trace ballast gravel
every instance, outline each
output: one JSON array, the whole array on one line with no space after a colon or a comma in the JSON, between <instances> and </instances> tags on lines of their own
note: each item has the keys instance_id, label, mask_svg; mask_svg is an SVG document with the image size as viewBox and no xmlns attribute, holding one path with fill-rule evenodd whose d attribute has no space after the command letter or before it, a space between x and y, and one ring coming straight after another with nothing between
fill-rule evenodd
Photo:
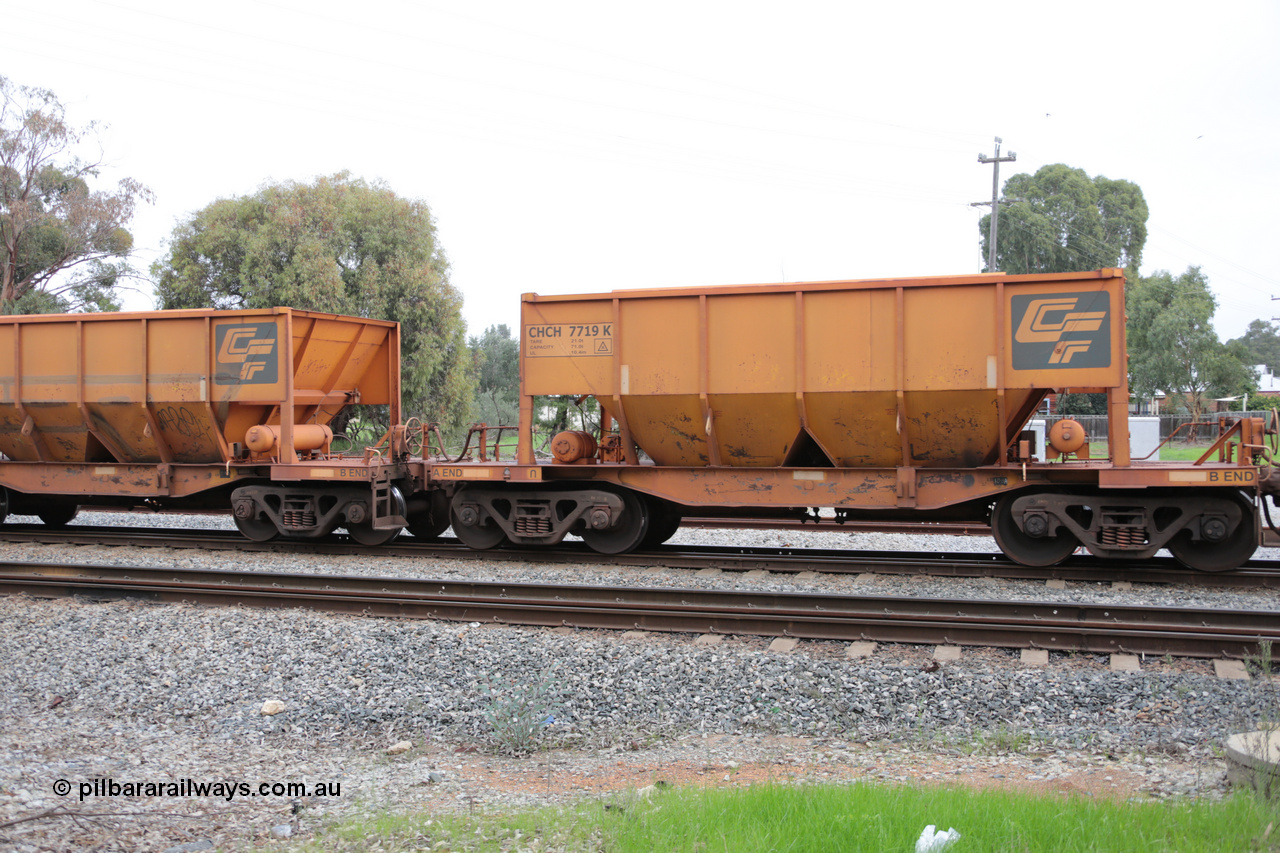
<instances>
[{"instance_id":1,"label":"ballast gravel","mask_svg":"<svg viewBox=\"0 0 1280 853\"><path fill-rule=\"evenodd\" d=\"M512 628L480 624L364 618L311 612L12 597L0 603L0 846L15 849L172 849L209 842L228 850L309 835L325 822L371 811L501 809L606 796L661 780L732 785L763 779L970 783L1125 796L1217 796L1225 790L1221 745L1227 735L1280 717L1280 683L1257 670L1248 682L1216 679L1208 662L1147 658L1140 672L1112 672L1101 656L1052 654L1047 667L1025 667L1013 650L967 648L959 661L935 664L931 648L885 645L867 658L847 659L842 644L802 641L792 653L770 653L768 637L733 637L704 648L692 636ZM886 595L1189 604L1280 612L1280 593L1266 591L1075 584L1054 591L1037 582L875 577L702 574L683 570L544 564L0 544L5 559L505 580L748 588ZM928 550L992 549L982 538L684 530L684 542ZM252 784L255 794L183 796L180 790L110 796L110 784L182 782ZM226 526L225 518L111 515L82 514L77 524ZM270 785L292 782L339 784L340 793L274 794ZM524 730L538 747L525 758L504 754ZM55 793L57 780L67 780L70 794ZM264 714L267 701L284 709Z\"/></svg>"}]
</instances>

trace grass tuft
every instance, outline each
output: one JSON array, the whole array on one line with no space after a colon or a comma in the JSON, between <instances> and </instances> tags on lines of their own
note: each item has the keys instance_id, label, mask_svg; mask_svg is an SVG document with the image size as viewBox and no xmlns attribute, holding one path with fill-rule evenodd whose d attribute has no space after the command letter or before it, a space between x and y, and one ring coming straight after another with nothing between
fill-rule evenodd
<instances>
[{"instance_id":1,"label":"grass tuft","mask_svg":"<svg viewBox=\"0 0 1280 853\"><path fill-rule=\"evenodd\" d=\"M527 755L537 748L547 727L553 724L559 706L561 686L549 669L533 680L512 680L497 684L486 684L480 689L490 700L484 714L490 724L497 751L513 755Z\"/></svg>"}]
</instances>

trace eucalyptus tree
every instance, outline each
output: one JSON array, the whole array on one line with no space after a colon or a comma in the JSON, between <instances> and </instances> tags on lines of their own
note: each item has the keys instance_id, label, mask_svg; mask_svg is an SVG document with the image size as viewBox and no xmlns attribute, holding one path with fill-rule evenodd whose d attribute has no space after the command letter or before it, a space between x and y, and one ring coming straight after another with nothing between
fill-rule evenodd
<instances>
[{"instance_id":1,"label":"eucalyptus tree","mask_svg":"<svg viewBox=\"0 0 1280 853\"><path fill-rule=\"evenodd\" d=\"M1253 319L1242 337L1228 341L1228 347L1238 348L1239 355L1250 365L1263 365L1273 374L1280 373L1280 333L1275 322L1259 319Z\"/></svg>"},{"instance_id":2,"label":"eucalyptus tree","mask_svg":"<svg viewBox=\"0 0 1280 853\"><path fill-rule=\"evenodd\" d=\"M1129 283L1127 295L1129 367L1131 392L1148 398L1158 390L1181 397L1189 411L1197 418L1203 413L1209 398L1247 393L1257 385L1253 372L1220 341L1211 321L1218 304L1200 267L1193 266L1177 277L1164 270Z\"/></svg>"},{"instance_id":3,"label":"eucalyptus tree","mask_svg":"<svg viewBox=\"0 0 1280 853\"><path fill-rule=\"evenodd\" d=\"M140 202L152 202L152 192L133 178L122 178L113 189L93 189L104 161L101 152L87 160L82 157L101 127L94 121L81 128L67 122L65 108L52 91L19 85L0 76L0 313L61 312L71 310L118 310L117 290L136 274L128 262L133 249L133 237L126 227Z\"/></svg>"},{"instance_id":4,"label":"eucalyptus tree","mask_svg":"<svg viewBox=\"0 0 1280 853\"><path fill-rule=\"evenodd\" d=\"M261 308L284 306L398 321L401 325L403 412L456 429L468 419L474 388L461 312L462 296L449 280L449 267L426 202L401 197L383 183L368 183L343 172L305 184L291 181L265 185L251 195L216 200L175 226L166 255L152 266L160 308Z\"/></svg>"},{"instance_id":5,"label":"eucalyptus tree","mask_svg":"<svg viewBox=\"0 0 1280 853\"><path fill-rule=\"evenodd\" d=\"M1125 268L1136 276L1147 236L1148 208L1140 187L1131 182L1098 176L1091 179L1085 171L1058 163L1040 168L1034 175L1020 172L1005 182L997 238L996 264L1000 271L1013 274L1066 272L1102 268ZM980 221L983 258L988 256L989 214Z\"/></svg>"}]
</instances>

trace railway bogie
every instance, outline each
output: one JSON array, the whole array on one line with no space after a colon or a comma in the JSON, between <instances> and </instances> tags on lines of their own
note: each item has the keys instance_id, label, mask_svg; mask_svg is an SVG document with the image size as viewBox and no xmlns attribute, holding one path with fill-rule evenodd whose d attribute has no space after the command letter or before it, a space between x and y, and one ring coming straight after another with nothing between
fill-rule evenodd
<instances>
[{"instance_id":1,"label":"railway bogie","mask_svg":"<svg viewBox=\"0 0 1280 853\"><path fill-rule=\"evenodd\" d=\"M386 505L377 513L370 491L354 485L301 483L284 485L272 484L247 486L236 489L231 496L232 513L238 527L250 538L279 535L308 539L323 538L343 526L353 539L368 545L384 544L394 538L407 524L407 506L402 491L395 485L388 485L385 492Z\"/></svg>"},{"instance_id":2,"label":"railway bogie","mask_svg":"<svg viewBox=\"0 0 1280 853\"><path fill-rule=\"evenodd\" d=\"M1101 558L1142 560L1166 547L1181 563L1198 570L1214 572L1232 569L1244 563L1257 547L1259 535L1257 514L1251 501L1237 490L1195 493L1157 490L1106 492L1041 492L1003 497L992 509L991 525L995 539L1007 556L1024 565L1053 566L1080 547Z\"/></svg>"},{"instance_id":3,"label":"railway bogie","mask_svg":"<svg viewBox=\"0 0 1280 853\"><path fill-rule=\"evenodd\" d=\"M508 542L523 545L554 545L571 533L581 536L593 550L608 554L624 553L640 546L648 535L652 512L645 498L632 490L619 488L590 488L471 485L460 487L453 497L451 508L453 530L460 540L474 548L486 549Z\"/></svg>"}]
</instances>

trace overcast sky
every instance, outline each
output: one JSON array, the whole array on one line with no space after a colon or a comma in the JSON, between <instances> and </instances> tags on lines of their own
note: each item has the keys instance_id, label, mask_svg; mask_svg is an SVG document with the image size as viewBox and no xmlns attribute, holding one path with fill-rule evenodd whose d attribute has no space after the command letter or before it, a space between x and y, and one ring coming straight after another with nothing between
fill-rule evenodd
<instances>
[{"instance_id":1,"label":"overcast sky","mask_svg":"<svg viewBox=\"0 0 1280 853\"><path fill-rule=\"evenodd\" d=\"M1280 254L1275 207L1280 181L1275 149L1280 129L1280 3L1040 3L692 2L366 2L82 0L0 0L6 30L0 72L16 83L54 89L76 123L102 120L107 180L136 177L157 192L157 203L136 215L132 228L145 265L161 254L173 224L218 198L250 193L266 181L305 180L345 170L430 204L472 335L498 322L516 327L520 292L569 293L629 288L971 273L982 269L976 201L990 198L993 167L976 162L999 135L1018 162L1002 165L1001 178L1057 162L1140 185L1152 210L1142 272L1202 265L1220 301L1216 324L1223 339L1240 335L1251 319L1280 316ZM152 308L149 292L129 299L130 308Z\"/></svg>"}]
</instances>

